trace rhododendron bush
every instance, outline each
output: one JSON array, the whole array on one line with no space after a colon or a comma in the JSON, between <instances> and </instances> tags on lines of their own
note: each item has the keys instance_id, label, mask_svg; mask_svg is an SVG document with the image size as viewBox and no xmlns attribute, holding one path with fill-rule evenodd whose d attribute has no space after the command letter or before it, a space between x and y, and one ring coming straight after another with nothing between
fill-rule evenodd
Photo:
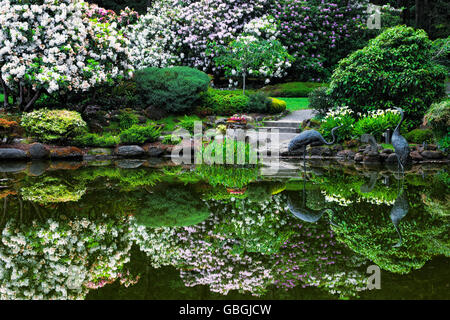
<instances>
[{"instance_id":1,"label":"rhododendron bush","mask_svg":"<svg viewBox=\"0 0 450 320\"><path fill-rule=\"evenodd\" d=\"M128 51L129 41L118 28L117 21L111 23L100 21L101 14L95 14L96 8L92 9L89 4L78 0L33 0L29 1L4 0L0 2L0 55L1 83L6 96L10 93L16 98L21 109L25 111L29 110L42 93L50 94L61 91L85 91L97 84L128 75L131 70ZM5 99L6 106L9 99Z\"/></svg>"},{"instance_id":2,"label":"rhododendron bush","mask_svg":"<svg viewBox=\"0 0 450 320\"><path fill-rule=\"evenodd\" d=\"M272 15L279 21L280 27L279 39L288 48L289 52L297 59L292 71L298 76L300 80L321 82L330 74L330 68L335 65L338 61L352 51L360 46L358 42L367 34L366 13L368 1L364 0L338 1L327 2L316 0L311 1L299 0L289 0L285 1L278 1L272 10Z\"/></svg>"}]
</instances>

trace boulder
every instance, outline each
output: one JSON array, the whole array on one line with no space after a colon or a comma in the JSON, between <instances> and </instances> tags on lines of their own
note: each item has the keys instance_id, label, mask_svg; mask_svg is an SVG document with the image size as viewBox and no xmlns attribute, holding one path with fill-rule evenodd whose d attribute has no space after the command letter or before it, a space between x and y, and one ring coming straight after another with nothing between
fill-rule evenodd
<instances>
[{"instance_id":1,"label":"boulder","mask_svg":"<svg viewBox=\"0 0 450 320\"><path fill-rule=\"evenodd\" d=\"M385 160L386 163L396 163L398 162L397 157L395 153L391 153Z\"/></svg>"},{"instance_id":2,"label":"boulder","mask_svg":"<svg viewBox=\"0 0 450 320\"><path fill-rule=\"evenodd\" d=\"M216 120L215 119L215 124L216 126L221 125L225 125L227 124L227 120L224 118Z\"/></svg>"},{"instance_id":3,"label":"boulder","mask_svg":"<svg viewBox=\"0 0 450 320\"><path fill-rule=\"evenodd\" d=\"M162 155L165 151L164 149L156 146L150 146L147 151L147 155L151 157L158 157Z\"/></svg>"},{"instance_id":4,"label":"boulder","mask_svg":"<svg viewBox=\"0 0 450 320\"><path fill-rule=\"evenodd\" d=\"M368 154L364 156L363 161L365 163L377 163L381 162L381 158L379 153L377 152L369 152Z\"/></svg>"},{"instance_id":5,"label":"boulder","mask_svg":"<svg viewBox=\"0 0 450 320\"><path fill-rule=\"evenodd\" d=\"M426 150L426 151L421 152L421 156L428 159L440 159L444 158L444 154L440 151L439 150L435 151L430 150Z\"/></svg>"},{"instance_id":6,"label":"boulder","mask_svg":"<svg viewBox=\"0 0 450 320\"><path fill-rule=\"evenodd\" d=\"M334 154L333 153L332 149L325 147L323 147L322 150L321 156L330 157Z\"/></svg>"},{"instance_id":7,"label":"boulder","mask_svg":"<svg viewBox=\"0 0 450 320\"><path fill-rule=\"evenodd\" d=\"M410 156L413 161L422 161L424 159L421 154L417 151L412 151L411 153L410 151Z\"/></svg>"},{"instance_id":8,"label":"boulder","mask_svg":"<svg viewBox=\"0 0 450 320\"><path fill-rule=\"evenodd\" d=\"M309 154L312 156L318 156L322 155L323 149L322 147L311 147L309 150Z\"/></svg>"},{"instance_id":9,"label":"boulder","mask_svg":"<svg viewBox=\"0 0 450 320\"><path fill-rule=\"evenodd\" d=\"M88 149L87 155L99 157L104 156L111 156L113 152L112 149L106 148L94 148L89 150Z\"/></svg>"},{"instance_id":10,"label":"boulder","mask_svg":"<svg viewBox=\"0 0 450 320\"><path fill-rule=\"evenodd\" d=\"M79 148L75 147L63 147L61 148L55 148L50 150L50 158L53 159L63 159L76 160L80 160L83 158L83 154L81 150Z\"/></svg>"},{"instance_id":11,"label":"boulder","mask_svg":"<svg viewBox=\"0 0 450 320\"><path fill-rule=\"evenodd\" d=\"M339 151L336 156L338 159L345 160L353 160L355 156L356 153L354 151L350 150L341 150L343 151Z\"/></svg>"},{"instance_id":12,"label":"boulder","mask_svg":"<svg viewBox=\"0 0 450 320\"><path fill-rule=\"evenodd\" d=\"M166 117L167 115L167 114L162 108L158 108L153 106L148 106L143 112L146 117L153 120L159 120Z\"/></svg>"},{"instance_id":13,"label":"boulder","mask_svg":"<svg viewBox=\"0 0 450 320\"><path fill-rule=\"evenodd\" d=\"M358 152L359 153L356 153L354 157L354 161L359 162L363 161L364 157L363 154Z\"/></svg>"},{"instance_id":14,"label":"boulder","mask_svg":"<svg viewBox=\"0 0 450 320\"><path fill-rule=\"evenodd\" d=\"M380 161L384 162L388 158L390 154L382 152L382 153L379 154Z\"/></svg>"},{"instance_id":15,"label":"boulder","mask_svg":"<svg viewBox=\"0 0 450 320\"><path fill-rule=\"evenodd\" d=\"M0 159L3 160L26 160L27 158L27 154L23 150L11 148L0 148Z\"/></svg>"},{"instance_id":16,"label":"boulder","mask_svg":"<svg viewBox=\"0 0 450 320\"><path fill-rule=\"evenodd\" d=\"M40 143L35 143L33 144L32 144L28 151L29 156L33 159L45 159L49 158L50 154L50 152L49 148Z\"/></svg>"},{"instance_id":17,"label":"boulder","mask_svg":"<svg viewBox=\"0 0 450 320\"><path fill-rule=\"evenodd\" d=\"M145 153L144 149L139 146L135 145L131 145L127 146L122 146L118 147L116 151L116 155L123 157L139 157L144 155Z\"/></svg>"},{"instance_id":18,"label":"boulder","mask_svg":"<svg viewBox=\"0 0 450 320\"><path fill-rule=\"evenodd\" d=\"M382 151L380 152L387 154L392 154L394 151L391 149L385 148L387 149L382 149Z\"/></svg>"}]
</instances>

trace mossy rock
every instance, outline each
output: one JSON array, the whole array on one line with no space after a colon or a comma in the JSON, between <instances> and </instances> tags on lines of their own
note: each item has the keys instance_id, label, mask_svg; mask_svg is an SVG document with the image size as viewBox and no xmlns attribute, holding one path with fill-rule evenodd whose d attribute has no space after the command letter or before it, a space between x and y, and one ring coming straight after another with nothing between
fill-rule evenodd
<instances>
[{"instance_id":1,"label":"mossy rock","mask_svg":"<svg viewBox=\"0 0 450 320\"><path fill-rule=\"evenodd\" d=\"M421 144L422 142L431 143L433 142L433 134L431 129L415 129L405 134L405 138L406 138L408 142L417 143Z\"/></svg>"}]
</instances>

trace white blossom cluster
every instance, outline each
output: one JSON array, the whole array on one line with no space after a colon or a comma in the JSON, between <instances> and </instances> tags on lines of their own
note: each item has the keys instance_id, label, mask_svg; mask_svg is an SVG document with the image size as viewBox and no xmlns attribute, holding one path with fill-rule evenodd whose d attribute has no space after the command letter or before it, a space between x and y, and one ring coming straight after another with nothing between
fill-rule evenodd
<instances>
[{"instance_id":1,"label":"white blossom cluster","mask_svg":"<svg viewBox=\"0 0 450 320\"><path fill-rule=\"evenodd\" d=\"M232 39L241 33L245 24L253 18L261 15L264 5L268 4L269 0L254 0L250 2L245 0L202 0L198 1L193 1L182 9L178 18L179 24L178 34L182 40L185 53L189 52L189 56L184 56L183 63L206 71L211 68L215 71L212 65L212 56L207 56L205 51L209 42L215 42L220 45L225 45Z\"/></svg>"},{"instance_id":2,"label":"white blossom cluster","mask_svg":"<svg viewBox=\"0 0 450 320\"><path fill-rule=\"evenodd\" d=\"M131 71L128 52L129 42L117 28L116 24L100 23L95 19L90 19L86 14L90 4L77 0L53 0L35 1L41 4L23 4L10 0L0 0L0 58L1 76L10 88L14 89L20 84L37 90L44 89L49 93L55 92L59 90L86 90L98 83L121 76L128 76Z\"/></svg>"},{"instance_id":3,"label":"white blossom cluster","mask_svg":"<svg viewBox=\"0 0 450 320\"><path fill-rule=\"evenodd\" d=\"M262 17L255 18L244 25L243 32L248 35L253 35L260 38L268 40L276 40L278 35L279 35L279 31L274 18L271 16L265 15Z\"/></svg>"},{"instance_id":4,"label":"white blossom cluster","mask_svg":"<svg viewBox=\"0 0 450 320\"><path fill-rule=\"evenodd\" d=\"M130 41L130 54L132 63L136 69L147 67L165 67L174 65L179 63L183 56L177 54L181 41L175 30L177 29L176 20L180 12L180 8L170 1L161 0L154 3L153 7L149 8L147 14L140 17L136 24L130 24L126 30L126 34Z\"/></svg>"},{"instance_id":5,"label":"white blossom cluster","mask_svg":"<svg viewBox=\"0 0 450 320\"><path fill-rule=\"evenodd\" d=\"M324 119L324 121L325 121L330 118L335 119L339 119L345 116L351 115L355 112L347 106L341 106L343 107L338 107L334 109L330 109L327 113Z\"/></svg>"}]
</instances>

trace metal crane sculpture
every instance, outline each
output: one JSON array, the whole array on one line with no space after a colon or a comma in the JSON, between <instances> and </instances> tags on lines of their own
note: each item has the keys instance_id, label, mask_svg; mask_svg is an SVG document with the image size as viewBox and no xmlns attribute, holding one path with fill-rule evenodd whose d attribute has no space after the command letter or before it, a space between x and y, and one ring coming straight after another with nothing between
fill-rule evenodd
<instances>
[{"instance_id":1,"label":"metal crane sculpture","mask_svg":"<svg viewBox=\"0 0 450 320\"><path fill-rule=\"evenodd\" d=\"M306 186L306 168L304 164L304 176L303 185L302 198L298 197L298 193L289 192L287 195L288 197L288 207L290 212L296 217L301 220L309 223L313 223L318 221L326 211L332 211L332 218L334 213L331 208L326 208L319 210L314 210L307 207ZM331 217L330 222L333 225L335 225Z\"/></svg>"},{"instance_id":2,"label":"metal crane sculpture","mask_svg":"<svg viewBox=\"0 0 450 320\"><path fill-rule=\"evenodd\" d=\"M303 147L303 157L305 162L306 149L307 145L316 146L327 145L331 145L335 143L336 139L334 133L338 128L342 127L342 125L332 129L331 132L333 139L331 142L327 142L319 132L315 130L306 130L302 132L290 141L288 148L288 152L292 152Z\"/></svg>"},{"instance_id":3,"label":"metal crane sculpture","mask_svg":"<svg viewBox=\"0 0 450 320\"><path fill-rule=\"evenodd\" d=\"M410 158L410 149L407 141L404 137L400 135L400 127L404 120L404 113L402 109L398 108L395 109L400 112L401 116L401 119L394 131L392 135L392 139L391 139L393 147L394 147L398 162L399 167L401 167L402 171L403 173L404 171L404 166L409 162Z\"/></svg>"},{"instance_id":4,"label":"metal crane sculpture","mask_svg":"<svg viewBox=\"0 0 450 320\"><path fill-rule=\"evenodd\" d=\"M402 243L402 237L398 227L400 222L407 214L409 210L409 205L408 200L404 194L403 189L397 197L391 210L390 215L391 220L399 236L399 242L392 247L400 247Z\"/></svg>"},{"instance_id":5,"label":"metal crane sculpture","mask_svg":"<svg viewBox=\"0 0 450 320\"><path fill-rule=\"evenodd\" d=\"M296 195L288 193L288 206L289 210L294 216L303 221L311 223L317 222L322 216L326 211L331 211L333 214L333 210L330 208L325 208L321 210L315 210L311 209L306 206L306 198L303 192L303 199L299 199ZM330 221L332 224L334 222Z\"/></svg>"}]
</instances>

